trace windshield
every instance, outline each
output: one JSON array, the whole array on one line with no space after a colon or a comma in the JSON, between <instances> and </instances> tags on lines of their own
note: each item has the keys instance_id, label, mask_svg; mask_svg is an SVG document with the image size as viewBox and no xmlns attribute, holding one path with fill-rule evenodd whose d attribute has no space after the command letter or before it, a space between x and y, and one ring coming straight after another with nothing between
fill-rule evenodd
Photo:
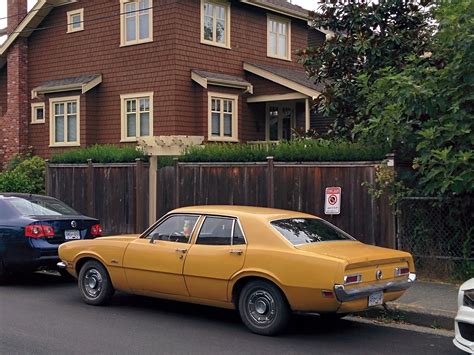
<instances>
[{"instance_id":1,"label":"windshield","mask_svg":"<svg viewBox=\"0 0 474 355\"><path fill-rule=\"evenodd\" d=\"M321 219L311 218L290 218L292 219L287 219L272 221L271 224L284 238L294 245L298 245L312 243L327 241L348 240L355 240L354 238L327 222Z\"/></svg>"},{"instance_id":2,"label":"windshield","mask_svg":"<svg viewBox=\"0 0 474 355\"><path fill-rule=\"evenodd\" d=\"M12 197L5 200L5 201L22 215L26 216L35 215L79 215L79 213L60 201L53 199L44 199L28 200L21 198L16 197Z\"/></svg>"}]
</instances>

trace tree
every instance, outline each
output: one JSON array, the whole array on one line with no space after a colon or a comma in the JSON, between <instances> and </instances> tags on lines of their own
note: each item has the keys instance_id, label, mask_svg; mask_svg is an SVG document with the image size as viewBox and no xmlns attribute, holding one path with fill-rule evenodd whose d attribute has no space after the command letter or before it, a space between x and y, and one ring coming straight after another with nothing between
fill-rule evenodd
<instances>
[{"instance_id":1,"label":"tree","mask_svg":"<svg viewBox=\"0 0 474 355\"><path fill-rule=\"evenodd\" d=\"M386 0L379 3L353 0L348 2L325 2L318 13L314 13L313 26L331 31L335 34L319 48L309 48L301 51L301 60L309 74L316 82L325 83L325 90L316 101L315 108L321 117L334 118L335 123L330 132L334 136L352 138L352 129L355 123L365 120L364 109L366 103L363 95L359 95L359 88L356 78L363 73L369 86L379 77L378 69L389 67L399 71L405 65L410 55L421 55L429 49L431 35L430 14L425 5L402 0Z\"/></svg>"}]
</instances>

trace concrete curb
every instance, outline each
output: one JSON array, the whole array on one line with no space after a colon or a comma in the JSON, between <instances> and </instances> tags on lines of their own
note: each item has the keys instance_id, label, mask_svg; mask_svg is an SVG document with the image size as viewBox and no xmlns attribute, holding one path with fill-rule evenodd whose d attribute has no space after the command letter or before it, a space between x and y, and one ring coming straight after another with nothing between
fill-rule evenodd
<instances>
[{"instance_id":1,"label":"concrete curb","mask_svg":"<svg viewBox=\"0 0 474 355\"><path fill-rule=\"evenodd\" d=\"M454 330L454 321L456 314L453 312L446 311L432 310L420 307L406 305L398 303L389 303L384 307L381 306L372 308L359 314L360 316L364 317L390 321L397 321L415 325L436 328L441 328L449 330Z\"/></svg>"}]
</instances>

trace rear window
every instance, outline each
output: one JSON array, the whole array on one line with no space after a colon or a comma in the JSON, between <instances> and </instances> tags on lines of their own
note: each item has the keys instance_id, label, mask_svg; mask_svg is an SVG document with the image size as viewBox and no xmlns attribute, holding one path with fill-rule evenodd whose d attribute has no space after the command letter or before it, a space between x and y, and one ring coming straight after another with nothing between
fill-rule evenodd
<instances>
[{"instance_id":1,"label":"rear window","mask_svg":"<svg viewBox=\"0 0 474 355\"><path fill-rule=\"evenodd\" d=\"M271 224L284 238L294 245L298 245L312 243L328 241L347 240L355 240L351 236L327 222L321 219L311 218L292 218L290 219L285 219L272 221Z\"/></svg>"},{"instance_id":2,"label":"rear window","mask_svg":"<svg viewBox=\"0 0 474 355\"><path fill-rule=\"evenodd\" d=\"M5 202L14 208L21 215L28 216L35 215L33 216L44 215L79 215L79 213L60 201L59 200L47 199L28 200L21 198L13 197L5 200Z\"/></svg>"}]
</instances>

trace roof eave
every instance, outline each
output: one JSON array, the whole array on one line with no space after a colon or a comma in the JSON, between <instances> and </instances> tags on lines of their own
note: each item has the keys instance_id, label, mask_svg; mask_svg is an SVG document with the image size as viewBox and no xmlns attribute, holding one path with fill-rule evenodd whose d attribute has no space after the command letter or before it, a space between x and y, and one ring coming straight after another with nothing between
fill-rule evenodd
<instances>
[{"instance_id":1,"label":"roof eave","mask_svg":"<svg viewBox=\"0 0 474 355\"><path fill-rule=\"evenodd\" d=\"M309 17L309 13L308 12L305 16L300 12L295 11L275 5L271 4L263 4L256 2L253 0L240 0L240 2L244 3L258 7L275 12L292 17L306 21L308 21Z\"/></svg>"}]
</instances>

